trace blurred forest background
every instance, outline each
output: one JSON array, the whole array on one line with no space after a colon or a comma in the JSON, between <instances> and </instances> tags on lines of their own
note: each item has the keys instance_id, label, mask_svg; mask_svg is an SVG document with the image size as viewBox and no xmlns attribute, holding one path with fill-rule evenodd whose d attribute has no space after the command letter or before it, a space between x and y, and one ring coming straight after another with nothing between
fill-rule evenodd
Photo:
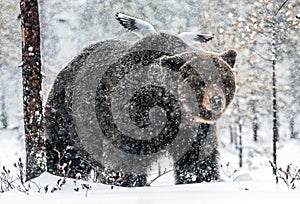
<instances>
[{"instance_id":1,"label":"blurred forest background","mask_svg":"<svg viewBox=\"0 0 300 204\"><path fill-rule=\"evenodd\" d=\"M238 85L236 99L219 122L220 147L238 155L243 148L243 159L240 164L253 170L262 164L252 162L252 158L263 155L271 159L273 130L272 129L273 112L272 105L272 62L276 61L277 81L277 98L279 134L279 144L292 140L299 139L300 107L300 39L300 20L294 17L300 12L300 1L294 0L287 1L277 14L277 12L284 1L259 0L255 1L245 0L234 0L230 1L220 0L179 0L153 1L143 0L139 1L127 0L79 0L75 1L53 0L40 0L41 44L43 79L43 92L44 102L56 76L63 67L84 48L90 44L99 41L108 39L139 40L135 35L124 30L115 19L115 12L122 12L145 20L152 23L158 31L174 34L184 31L214 34L215 38L202 48L209 51L222 52L228 49L236 49L239 53L235 69ZM22 78L20 65L21 61L21 38L18 0L1 0L0 6L0 132L5 129L13 129L19 132L21 139L23 133L22 110Z\"/></svg>"}]
</instances>

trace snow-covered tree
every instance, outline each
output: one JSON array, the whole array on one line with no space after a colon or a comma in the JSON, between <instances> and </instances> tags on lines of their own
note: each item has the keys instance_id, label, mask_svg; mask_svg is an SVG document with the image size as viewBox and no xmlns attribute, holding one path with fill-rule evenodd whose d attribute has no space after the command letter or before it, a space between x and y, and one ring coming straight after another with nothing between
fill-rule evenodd
<instances>
[{"instance_id":1,"label":"snow-covered tree","mask_svg":"<svg viewBox=\"0 0 300 204\"><path fill-rule=\"evenodd\" d=\"M262 41L260 42L264 44L258 52L258 54L270 65L266 65L272 70L271 78L272 84L271 88L272 92L272 99L271 97L272 105L273 137L273 162L275 166L277 162L277 144L279 137L279 121L278 117L279 111L279 98L281 90L282 85L280 83L278 75L281 72L276 69L285 64L280 64L281 61L283 61L284 57L290 48L286 49L283 48L285 43L290 37L291 31L297 29L297 24L295 19L291 17L291 10L294 6L292 4L286 5L288 1L284 1L281 5L271 1L258 1L254 3L255 12L252 13L251 17L253 24L252 28L257 34L255 39ZM282 76L288 72L284 71ZM281 109L285 111L286 107ZM283 96L281 93L281 97Z\"/></svg>"}]
</instances>

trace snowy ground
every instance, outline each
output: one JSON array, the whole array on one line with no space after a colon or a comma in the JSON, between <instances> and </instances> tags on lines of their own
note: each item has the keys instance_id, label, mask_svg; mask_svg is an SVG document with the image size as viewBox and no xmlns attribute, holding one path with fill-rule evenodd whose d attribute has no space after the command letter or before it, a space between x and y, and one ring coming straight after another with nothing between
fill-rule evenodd
<instances>
[{"instance_id":1,"label":"snowy ground","mask_svg":"<svg viewBox=\"0 0 300 204\"><path fill-rule=\"evenodd\" d=\"M28 196L15 190L1 195L0 200L1 203L6 203L14 201L16 203L28 203L26 202L35 203L76 203L121 203L123 204L128 203L132 204L137 203L141 203L146 204L151 203L162 203L166 204L183 203L233 203L251 203L255 202L264 203L272 203L289 202L296 201L300 199L299 191L294 191L278 188L271 182L231 182L209 183L176 186L164 185L151 187L135 188L126 188L114 187L112 190L111 187L100 184L90 184L93 189L86 191L81 188L77 193L73 190L78 186L80 186L78 182L75 187L74 182L68 179L62 190L55 191L54 193L44 193L44 191L41 193L32 193ZM38 183L42 186L49 184L55 186L57 178L46 173L34 181Z\"/></svg>"},{"instance_id":2,"label":"snowy ground","mask_svg":"<svg viewBox=\"0 0 300 204\"><path fill-rule=\"evenodd\" d=\"M243 169L239 169L231 178L225 175L235 170L234 165L229 165L228 169L223 166L222 175L224 182L207 183L183 185L176 186L172 184L172 172L161 177L153 183L151 187L133 188L113 187L97 183L82 181L75 181L71 179L67 179L65 184L58 190L51 192L54 187L57 187L57 182L62 178L45 173L35 179L30 183L31 189L28 195L16 189L0 194L0 203L45 203L70 203L74 204L79 203L121 203L123 204L128 203L132 204L137 203L162 203L166 204L183 203L232 203L253 203L257 202L261 203L286 202L300 201L299 183L294 190L288 189L286 185L280 180L277 186L274 177L271 173L271 168L267 165L268 161L263 155L261 158L252 159L262 167L253 170ZM13 169L13 163L17 161L18 157L23 157L23 151L22 140L18 139L16 131L11 130L9 131L0 131L1 137L0 149L1 151L0 157L1 165L5 165L8 168ZM279 148L279 160L283 167L291 162L299 162L298 155L300 155L300 140L292 140ZM229 150L221 147L221 163L231 162L234 163L236 159L236 155L232 154ZM84 188L82 184L88 185L90 189ZM45 186L49 187L47 193L45 191ZM40 193L38 188L35 184L39 185Z\"/></svg>"}]
</instances>

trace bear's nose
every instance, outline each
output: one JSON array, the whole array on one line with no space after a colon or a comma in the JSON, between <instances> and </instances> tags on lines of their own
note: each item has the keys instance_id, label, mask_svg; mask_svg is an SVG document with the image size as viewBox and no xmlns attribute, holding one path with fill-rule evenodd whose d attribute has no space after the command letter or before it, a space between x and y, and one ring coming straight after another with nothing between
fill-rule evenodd
<instances>
[{"instance_id":1,"label":"bear's nose","mask_svg":"<svg viewBox=\"0 0 300 204\"><path fill-rule=\"evenodd\" d=\"M222 97L218 95L215 95L211 97L210 100L212 110L218 111L219 110L222 108L223 100L223 98Z\"/></svg>"}]
</instances>

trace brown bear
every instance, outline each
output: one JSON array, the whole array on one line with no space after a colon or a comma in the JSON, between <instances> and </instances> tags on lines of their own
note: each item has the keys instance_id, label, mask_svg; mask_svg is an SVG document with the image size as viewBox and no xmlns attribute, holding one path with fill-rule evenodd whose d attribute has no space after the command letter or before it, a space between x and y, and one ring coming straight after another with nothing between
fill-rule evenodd
<instances>
[{"instance_id":1,"label":"brown bear","mask_svg":"<svg viewBox=\"0 0 300 204\"><path fill-rule=\"evenodd\" d=\"M85 175L97 167L101 173L108 169L112 172L122 172L122 176L118 179L106 180L102 178L101 182L131 187L147 185L147 173L151 165L162 157L173 158L175 179L175 184L191 183L215 180L219 179L218 154L218 144L216 132L216 123L233 99L236 87L234 75L232 71L236 57L236 51L229 50L221 54L199 51L190 47L177 37L172 35L161 33L155 33L144 38L135 43L109 40L97 43L88 47L59 73L49 94L45 110L45 123L47 150L47 165L48 171L54 174L58 174L61 166L66 169L68 176L73 177L78 173Z\"/></svg>"}]
</instances>

